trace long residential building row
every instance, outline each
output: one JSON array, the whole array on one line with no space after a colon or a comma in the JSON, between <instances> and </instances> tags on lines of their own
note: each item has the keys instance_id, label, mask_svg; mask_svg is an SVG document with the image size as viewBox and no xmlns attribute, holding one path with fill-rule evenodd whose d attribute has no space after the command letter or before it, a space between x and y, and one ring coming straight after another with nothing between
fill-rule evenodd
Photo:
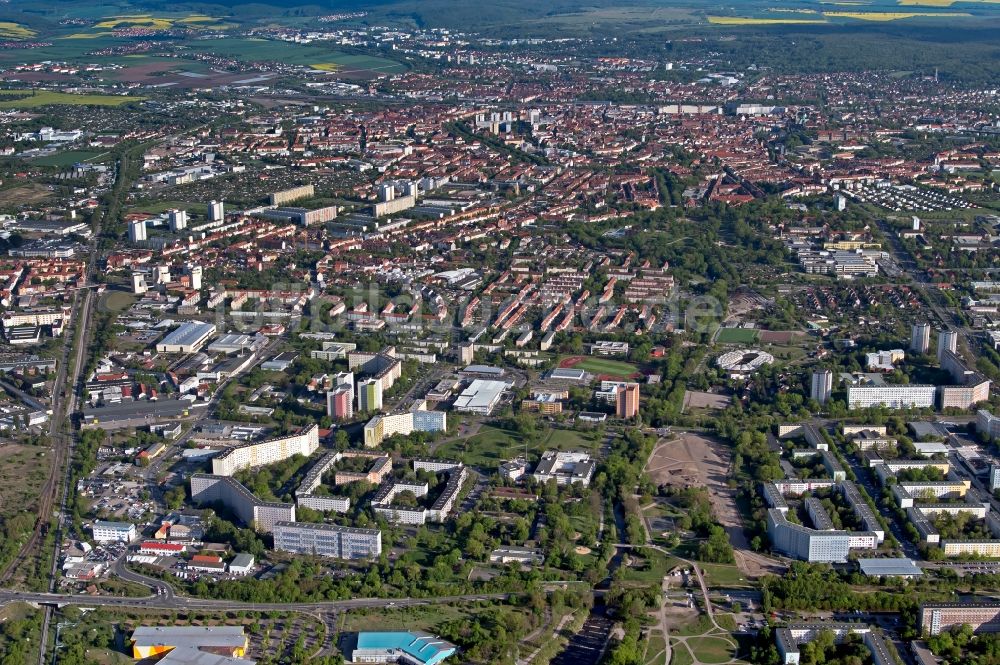
<instances>
[{"instance_id":1,"label":"long residential building row","mask_svg":"<svg viewBox=\"0 0 1000 665\"><path fill-rule=\"evenodd\" d=\"M258 467L282 461L298 454L307 457L313 454L319 447L319 428L314 423L297 434L255 442L249 442L234 446L212 459L213 475L231 476L242 470Z\"/></svg>"},{"instance_id":2,"label":"long residential building row","mask_svg":"<svg viewBox=\"0 0 1000 665\"><path fill-rule=\"evenodd\" d=\"M937 635L954 627L966 624L970 625L975 633L991 633L1000 632L1000 602L988 602L974 603L965 602L961 603L929 603L921 606L919 626L922 633L928 635Z\"/></svg>"},{"instance_id":3,"label":"long residential building row","mask_svg":"<svg viewBox=\"0 0 1000 665\"><path fill-rule=\"evenodd\" d=\"M273 533L276 550L346 559L373 558L381 555L381 532L376 529L364 529L325 524L296 523L295 504L261 501L244 486L232 477L207 474L194 474L191 478L192 500L198 504L222 504L243 522L262 533Z\"/></svg>"},{"instance_id":4,"label":"long residential building row","mask_svg":"<svg viewBox=\"0 0 1000 665\"><path fill-rule=\"evenodd\" d=\"M446 431L447 427L446 413L439 411L427 411L425 402L420 402L417 407L406 412L380 415L374 416L364 427L364 446L369 447L375 447L382 443L385 439L398 434L408 435L415 431L424 432Z\"/></svg>"},{"instance_id":5,"label":"long residential building row","mask_svg":"<svg viewBox=\"0 0 1000 665\"><path fill-rule=\"evenodd\" d=\"M213 504L222 504L244 523L262 533L272 533L275 523L295 520L295 505L278 502L262 502L243 485L232 477L214 474L194 474L191 478L191 500L198 505Z\"/></svg>"},{"instance_id":6,"label":"long residential building row","mask_svg":"<svg viewBox=\"0 0 1000 665\"><path fill-rule=\"evenodd\" d=\"M884 637L878 631L867 625L850 623L836 623L824 622L809 624L793 624L775 629L774 633L777 647L783 665L798 665L801 661L801 645L814 641L822 633L832 633L836 644L842 643L851 635L859 635L863 643L868 649L874 665L896 665L896 659L888 647Z\"/></svg>"}]
</instances>

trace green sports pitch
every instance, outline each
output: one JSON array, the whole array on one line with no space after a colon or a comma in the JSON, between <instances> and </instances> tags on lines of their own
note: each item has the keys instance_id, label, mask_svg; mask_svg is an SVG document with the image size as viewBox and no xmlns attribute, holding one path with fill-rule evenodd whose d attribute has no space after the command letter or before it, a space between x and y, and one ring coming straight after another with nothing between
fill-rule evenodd
<instances>
[{"instance_id":1,"label":"green sports pitch","mask_svg":"<svg viewBox=\"0 0 1000 665\"><path fill-rule=\"evenodd\" d=\"M591 374L604 375L621 378L628 378L639 371L637 366L627 362L604 358L591 357L587 357L570 366L575 369L581 369ZM559 361L575 357L573 356L567 356Z\"/></svg>"}]
</instances>

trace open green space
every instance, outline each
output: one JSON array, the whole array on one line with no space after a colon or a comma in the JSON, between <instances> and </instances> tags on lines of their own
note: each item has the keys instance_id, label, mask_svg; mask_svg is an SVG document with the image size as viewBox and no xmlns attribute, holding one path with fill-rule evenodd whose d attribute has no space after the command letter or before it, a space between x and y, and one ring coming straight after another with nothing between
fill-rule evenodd
<instances>
[{"instance_id":1,"label":"open green space","mask_svg":"<svg viewBox=\"0 0 1000 665\"><path fill-rule=\"evenodd\" d=\"M666 644L662 634L657 631L649 636L646 646L645 655L645 662L649 665L661 665L663 662L663 654Z\"/></svg>"},{"instance_id":2,"label":"open green space","mask_svg":"<svg viewBox=\"0 0 1000 665\"><path fill-rule=\"evenodd\" d=\"M421 630L433 632L434 628L445 622L471 618L481 613L493 611L490 605L461 605L429 604L424 606L352 610L345 614L341 628L345 632L374 631ZM528 613L527 609L511 609L511 611Z\"/></svg>"},{"instance_id":3,"label":"open green space","mask_svg":"<svg viewBox=\"0 0 1000 665\"><path fill-rule=\"evenodd\" d=\"M599 436L594 432L585 432L563 429L548 429L528 438L522 433L492 425L484 425L477 434L466 439L459 439L447 442L436 450L436 454L442 457L459 459L471 466L491 468L502 462L524 454L526 442L529 456L536 458L546 449L596 451L600 445Z\"/></svg>"},{"instance_id":4,"label":"open green space","mask_svg":"<svg viewBox=\"0 0 1000 665\"><path fill-rule=\"evenodd\" d=\"M627 581L634 581L646 583L659 583L668 572L681 563L679 559L650 548L642 548L629 554L629 565L623 568L623 579Z\"/></svg>"},{"instance_id":5,"label":"open green space","mask_svg":"<svg viewBox=\"0 0 1000 665\"><path fill-rule=\"evenodd\" d=\"M99 302L99 307L102 311L121 312L130 307L135 301L135 296L129 292L116 290L107 290Z\"/></svg>"},{"instance_id":6,"label":"open green space","mask_svg":"<svg viewBox=\"0 0 1000 665\"><path fill-rule=\"evenodd\" d=\"M670 665L693 665L694 660L688 648L682 643L676 640L671 640L672 651Z\"/></svg>"},{"instance_id":7,"label":"open green space","mask_svg":"<svg viewBox=\"0 0 1000 665\"><path fill-rule=\"evenodd\" d=\"M716 623L721 627L727 630L734 631L736 630L736 622L735 618L732 614L724 613L717 613L715 615Z\"/></svg>"},{"instance_id":8,"label":"open green space","mask_svg":"<svg viewBox=\"0 0 1000 665\"><path fill-rule=\"evenodd\" d=\"M715 630L710 618L705 614L700 614L697 619L692 622L679 627L675 630L671 630L671 634L683 637L687 637L704 635L710 631Z\"/></svg>"},{"instance_id":9,"label":"open green space","mask_svg":"<svg viewBox=\"0 0 1000 665\"><path fill-rule=\"evenodd\" d=\"M50 105L70 105L77 106L86 105L109 106L119 106L133 102L143 101L145 97L136 97L113 95L83 94L73 94L44 90L31 91L23 90L0 90L0 95L9 96L23 96L16 99L6 99L0 102L0 108L32 108Z\"/></svg>"},{"instance_id":10,"label":"open green space","mask_svg":"<svg viewBox=\"0 0 1000 665\"><path fill-rule=\"evenodd\" d=\"M44 166L68 167L80 162L87 162L106 154L102 152L79 150L71 150L41 157L32 160L32 164Z\"/></svg>"},{"instance_id":11,"label":"open green space","mask_svg":"<svg viewBox=\"0 0 1000 665\"><path fill-rule=\"evenodd\" d=\"M734 647L732 643L724 639L716 637L692 637L687 640L689 647L693 650L695 658L700 662L706 664L727 663L734 657Z\"/></svg>"},{"instance_id":12,"label":"open green space","mask_svg":"<svg viewBox=\"0 0 1000 665\"><path fill-rule=\"evenodd\" d=\"M710 586L720 587L743 586L748 584L738 567L734 565L703 563L698 563L699 567L703 572L706 582Z\"/></svg>"},{"instance_id":13,"label":"open green space","mask_svg":"<svg viewBox=\"0 0 1000 665\"><path fill-rule=\"evenodd\" d=\"M751 344L756 342L759 338L759 331L755 329L743 328L721 328L716 337L716 342L722 344Z\"/></svg>"}]
</instances>

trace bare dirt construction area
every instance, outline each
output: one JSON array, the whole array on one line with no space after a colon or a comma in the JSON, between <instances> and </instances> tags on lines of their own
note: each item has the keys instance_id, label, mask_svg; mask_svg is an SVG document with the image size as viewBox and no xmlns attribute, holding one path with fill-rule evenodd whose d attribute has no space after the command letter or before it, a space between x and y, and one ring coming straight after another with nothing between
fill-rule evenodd
<instances>
[{"instance_id":1,"label":"bare dirt construction area","mask_svg":"<svg viewBox=\"0 0 1000 665\"><path fill-rule=\"evenodd\" d=\"M731 404L731 400L728 396L699 391L685 391L683 406L682 412L686 413L691 409L725 409Z\"/></svg>"},{"instance_id":2,"label":"bare dirt construction area","mask_svg":"<svg viewBox=\"0 0 1000 665\"><path fill-rule=\"evenodd\" d=\"M653 451L647 464L646 471L657 485L664 484L682 488L695 487L704 487L708 490L714 514L720 525L724 527L735 550L737 563L746 577L755 578L767 573L775 572L769 560L750 551L749 544L744 533L742 519L736 504L736 491L727 485L731 460L731 451L716 439L692 432L682 432L677 438L659 443Z\"/></svg>"},{"instance_id":3,"label":"bare dirt construction area","mask_svg":"<svg viewBox=\"0 0 1000 665\"><path fill-rule=\"evenodd\" d=\"M13 205L37 203L53 195L52 191L43 185L33 184L27 184L0 191L0 205Z\"/></svg>"},{"instance_id":4,"label":"bare dirt construction area","mask_svg":"<svg viewBox=\"0 0 1000 665\"><path fill-rule=\"evenodd\" d=\"M761 341L770 344L791 344L797 342L802 338L807 337L805 333L798 331L777 331L763 330L761 333Z\"/></svg>"}]
</instances>

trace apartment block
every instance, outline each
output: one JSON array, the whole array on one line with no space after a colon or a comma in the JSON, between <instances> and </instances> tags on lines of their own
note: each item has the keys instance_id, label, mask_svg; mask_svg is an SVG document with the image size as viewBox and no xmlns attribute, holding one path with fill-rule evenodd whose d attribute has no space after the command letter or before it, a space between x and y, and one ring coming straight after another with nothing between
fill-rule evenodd
<instances>
[{"instance_id":1,"label":"apartment block","mask_svg":"<svg viewBox=\"0 0 1000 665\"><path fill-rule=\"evenodd\" d=\"M342 559L370 559L378 557L382 553L381 530L353 528L327 524L305 523L296 523L289 521L281 521L274 524L274 546L276 550L299 554L314 555Z\"/></svg>"},{"instance_id":2,"label":"apartment block","mask_svg":"<svg viewBox=\"0 0 1000 665\"><path fill-rule=\"evenodd\" d=\"M243 485L231 477L211 474L193 474L190 480L192 501L197 504L222 504L231 511L245 524L253 527L260 533L270 533L278 521L295 521L295 505L276 502L262 502Z\"/></svg>"},{"instance_id":3,"label":"apartment block","mask_svg":"<svg viewBox=\"0 0 1000 665\"><path fill-rule=\"evenodd\" d=\"M953 627L968 624L973 628L974 632L1000 632L1000 602L976 603L963 602L963 603L931 603L920 606L920 619L919 626L922 633L928 635L937 635Z\"/></svg>"},{"instance_id":4,"label":"apartment block","mask_svg":"<svg viewBox=\"0 0 1000 665\"><path fill-rule=\"evenodd\" d=\"M214 475L230 476L241 470L263 466L285 460L297 454L308 457L316 451L319 445L319 427L314 424L294 435L241 444L228 449L212 460Z\"/></svg>"}]
</instances>

